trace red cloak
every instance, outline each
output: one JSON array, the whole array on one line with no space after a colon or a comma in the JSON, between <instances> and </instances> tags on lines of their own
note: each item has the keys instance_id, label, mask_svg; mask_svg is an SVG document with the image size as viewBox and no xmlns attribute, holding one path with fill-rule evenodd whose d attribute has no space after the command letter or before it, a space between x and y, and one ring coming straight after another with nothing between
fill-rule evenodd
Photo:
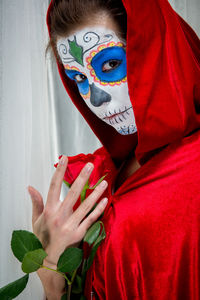
<instances>
[{"instance_id":1,"label":"red cloak","mask_svg":"<svg viewBox=\"0 0 200 300\"><path fill-rule=\"evenodd\" d=\"M112 188L115 178L111 178L109 189L109 204L103 218L107 236L99 248L93 264L88 273L85 292L87 299L130 300L134 299L143 300L200 300L200 144L200 40L191 28L171 7L167 0L123 0L128 15L127 46L127 72L129 91L138 130L138 143L135 154L142 166L124 182L116 192L112 194ZM122 136L111 127L99 119L91 112L82 99L75 85L66 77L63 67L58 64L60 75L64 85L72 100L103 145L102 152L102 158L105 150L109 153L107 159L116 163L132 151L133 144L132 135ZM50 12L52 8L52 2L47 13L47 22L50 33Z\"/></svg>"}]
</instances>

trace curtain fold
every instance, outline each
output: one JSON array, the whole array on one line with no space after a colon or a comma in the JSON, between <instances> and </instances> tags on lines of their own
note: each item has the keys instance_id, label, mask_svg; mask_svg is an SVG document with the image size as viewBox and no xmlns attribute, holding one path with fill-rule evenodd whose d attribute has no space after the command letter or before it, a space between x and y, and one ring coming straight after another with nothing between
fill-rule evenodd
<instances>
[{"instance_id":1,"label":"curtain fold","mask_svg":"<svg viewBox=\"0 0 200 300\"><path fill-rule=\"evenodd\" d=\"M45 21L49 0L0 0L0 236L1 240L0 255L0 287L24 275L20 268L20 265L13 255L10 246L12 231L20 229L32 230L31 226L32 204L26 188L30 184L40 191L45 201L48 191L49 185L54 169L53 165L60 154L73 155L81 152L85 153L92 152L101 145L79 113L72 104L61 83L55 63L49 53L45 59L45 49L48 40L48 36ZM199 21L200 17L200 0L171 0L170 3L181 16L192 25L196 33L200 35ZM23 300L43 299L43 290L37 275L31 274L29 283L24 292L15 299ZM62 190L61 200L65 196L66 190Z\"/></svg>"},{"instance_id":2,"label":"curtain fold","mask_svg":"<svg viewBox=\"0 0 200 300\"><path fill-rule=\"evenodd\" d=\"M46 13L49 1L45 0L40 1L28 0L0 0L1 22L0 30L1 42L1 68L0 72L1 76L0 131L0 141L1 145L0 152L0 222L1 238L0 257L1 261L0 276L0 287L25 275L21 270L20 263L16 260L11 251L10 243L12 231L20 229L32 230L31 221L31 214L32 205L26 189L27 185L33 185L46 197L51 176L54 169L53 164L57 156L57 147L55 131L55 125L52 121L54 113L50 109L48 94L48 85L47 66L45 60L45 48L48 38L45 21ZM18 299L42 299L43 295L43 290L39 280L36 274L31 274L28 286Z\"/></svg>"}]
</instances>

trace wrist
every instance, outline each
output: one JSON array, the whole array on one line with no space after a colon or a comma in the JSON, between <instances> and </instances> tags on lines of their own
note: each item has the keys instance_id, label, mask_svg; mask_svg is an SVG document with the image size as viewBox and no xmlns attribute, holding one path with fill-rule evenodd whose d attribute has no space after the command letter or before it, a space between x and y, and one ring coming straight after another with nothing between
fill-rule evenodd
<instances>
[{"instance_id":1,"label":"wrist","mask_svg":"<svg viewBox=\"0 0 200 300\"><path fill-rule=\"evenodd\" d=\"M48 263L52 265L55 265L57 268L57 263L61 254L62 253L57 250L59 249L52 249L52 247L47 246L47 248L45 250L46 254L47 252L47 257L45 259L46 263Z\"/></svg>"},{"instance_id":2,"label":"wrist","mask_svg":"<svg viewBox=\"0 0 200 300\"><path fill-rule=\"evenodd\" d=\"M60 300L62 295L66 292L65 287L65 281L64 277L60 274L50 270L42 268L40 268L37 272L37 274L39 277L43 286L45 294L48 300L55 300L59 299ZM44 266L51 269L56 270L57 268L56 264L52 263L51 263L46 259L45 258L43 262L43 266Z\"/></svg>"},{"instance_id":3,"label":"wrist","mask_svg":"<svg viewBox=\"0 0 200 300\"><path fill-rule=\"evenodd\" d=\"M48 255L43 261L43 266L45 266L52 269L56 270L57 268L57 262L56 264L53 260L49 259Z\"/></svg>"}]
</instances>

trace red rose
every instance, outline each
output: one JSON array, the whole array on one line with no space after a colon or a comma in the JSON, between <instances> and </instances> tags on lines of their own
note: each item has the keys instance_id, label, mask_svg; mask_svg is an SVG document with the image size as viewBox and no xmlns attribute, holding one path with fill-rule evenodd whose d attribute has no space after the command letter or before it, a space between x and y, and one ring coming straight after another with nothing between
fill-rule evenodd
<instances>
[{"instance_id":1,"label":"red rose","mask_svg":"<svg viewBox=\"0 0 200 300\"><path fill-rule=\"evenodd\" d=\"M90 176L89 181L89 187L91 188L104 176L106 176L105 179L108 183L108 187L104 193L101 198L105 197L109 198L110 194L111 196L111 191L110 187L112 183L112 181L115 176L117 171L113 162L110 156L106 150L104 149L106 148L101 147L101 148L97 150L92 154L86 154L88 155L83 154L75 155L77 156L68 157L68 163L66 171L64 176L64 180L71 185L76 179L82 169L85 165L86 163L90 162L94 164L94 168ZM93 190L91 189L87 189L86 192L85 197L88 197L89 195ZM81 201L80 197L79 200L74 207L74 209L75 209L80 205ZM58 163L53 166L57 167Z\"/></svg>"},{"instance_id":2,"label":"red rose","mask_svg":"<svg viewBox=\"0 0 200 300\"><path fill-rule=\"evenodd\" d=\"M102 176L106 175L112 171L116 170L113 163L112 162L110 157L108 157L108 154L102 147L94 152L94 154L81 154L74 156L68 156L68 165L64 176L64 180L68 182L71 185L75 180L84 166L86 165L86 163L90 162L94 164L94 168L90 176L89 181L89 186L92 187L97 183ZM57 167L58 163L53 166ZM61 157L60 155L59 160Z\"/></svg>"}]
</instances>

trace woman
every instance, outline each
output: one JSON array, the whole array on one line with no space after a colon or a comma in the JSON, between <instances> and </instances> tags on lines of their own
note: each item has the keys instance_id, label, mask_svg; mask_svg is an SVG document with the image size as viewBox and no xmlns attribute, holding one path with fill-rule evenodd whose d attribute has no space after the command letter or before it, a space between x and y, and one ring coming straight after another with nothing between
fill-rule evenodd
<instances>
[{"instance_id":1,"label":"woman","mask_svg":"<svg viewBox=\"0 0 200 300\"><path fill-rule=\"evenodd\" d=\"M105 191L107 184L99 188L72 214L72 208L91 172L83 170L66 197L63 204L59 203L60 188L68 160L63 157L53 177L45 207L39 192L30 187L33 204L33 229L44 245L48 254L46 261L50 266L55 265L59 256L65 248L77 243L82 239L87 228L105 211L103 218L107 237L98 250L87 276L85 292L87 299L142 299L166 300L200 299L199 285L200 275L199 269L200 193L199 175L200 159L200 119L199 114L200 92L200 41L192 30L173 10L166 0L124 0L123 4L119 1L105 1L95 0L73 1L60 0L51 2L48 13L47 20L52 46L57 57L59 72L64 85L72 100L89 124L104 146L98 151L104 160L115 168L107 189L108 201L102 200L92 214L84 219L87 213ZM65 290L63 280L42 270L39 274L48 299L59 299Z\"/></svg>"}]
</instances>

